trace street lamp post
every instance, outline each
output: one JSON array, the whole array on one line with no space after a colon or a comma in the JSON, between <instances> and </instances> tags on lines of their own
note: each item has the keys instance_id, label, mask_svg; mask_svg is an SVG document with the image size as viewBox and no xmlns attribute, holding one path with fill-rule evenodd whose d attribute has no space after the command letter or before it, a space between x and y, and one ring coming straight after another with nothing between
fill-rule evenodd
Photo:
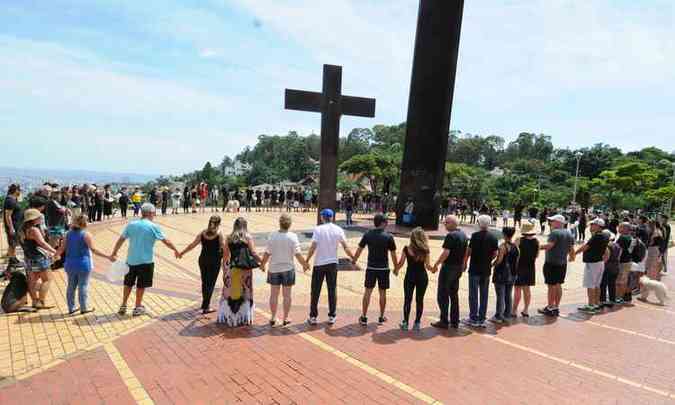
<instances>
[{"instance_id":1,"label":"street lamp post","mask_svg":"<svg viewBox=\"0 0 675 405\"><path fill-rule=\"evenodd\" d=\"M580 161L582 156L582 152L578 152L575 154L576 160L576 170L574 186L573 197L573 205L577 206L576 205L577 201L577 193L578 181L580 166Z\"/></svg>"}]
</instances>

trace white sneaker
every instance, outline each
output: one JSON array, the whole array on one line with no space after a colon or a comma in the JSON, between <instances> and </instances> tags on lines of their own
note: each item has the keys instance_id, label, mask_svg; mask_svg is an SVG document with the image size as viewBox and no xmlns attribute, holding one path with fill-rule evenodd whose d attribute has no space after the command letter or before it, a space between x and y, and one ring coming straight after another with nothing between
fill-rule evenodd
<instances>
[{"instance_id":1,"label":"white sneaker","mask_svg":"<svg viewBox=\"0 0 675 405\"><path fill-rule=\"evenodd\" d=\"M311 325L317 325L318 321L317 323L317 318L315 317L310 317L307 321L308 324Z\"/></svg>"},{"instance_id":2,"label":"white sneaker","mask_svg":"<svg viewBox=\"0 0 675 405\"><path fill-rule=\"evenodd\" d=\"M332 325L336 323L336 317L334 316L329 316L328 319L328 324Z\"/></svg>"}]
</instances>

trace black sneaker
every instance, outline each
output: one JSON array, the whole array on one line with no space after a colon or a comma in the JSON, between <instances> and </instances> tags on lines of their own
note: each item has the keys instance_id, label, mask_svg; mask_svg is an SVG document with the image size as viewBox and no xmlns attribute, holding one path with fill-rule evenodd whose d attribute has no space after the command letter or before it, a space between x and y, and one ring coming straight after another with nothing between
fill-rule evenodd
<instances>
[{"instance_id":1,"label":"black sneaker","mask_svg":"<svg viewBox=\"0 0 675 405\"><path fill-rule=\"evenodd\" d=\"M388 319L386 317L382 316L378 318L378 324L381 325L385 323Z\"/></svg>"},{"instance_id":2,"label":"black sneaker","mask_svg":"<svg viewBox=\"0 0 675 405\"><path fill-rule=\"evenodd\" d=\"M547 307L543 307L545 308L538 309L538 313L539 313L546 316L557 316L553 314L556 312Z\"/></svg>"},{"instance_id":3,"label":"black sneaker","mask_svg":"<svg viewBox=\"0 0 675 405\"><path fill-rule=\"evenodd\" d=\"M359 318L359 322L361 326L367 326L368 321L367 317L362 316Z\"/></svg>"},{"instance_id":4,"label":"black sneaker","mask_svg":"<svg viewBox=\"0 0 675 405\"><path fill-rule=\"evenodd\" d=\"M436 328L443 329L448 329L449 324L445 322L439 320L439 321L431 323L431 326Z\"/></svg>"}]
</instances>

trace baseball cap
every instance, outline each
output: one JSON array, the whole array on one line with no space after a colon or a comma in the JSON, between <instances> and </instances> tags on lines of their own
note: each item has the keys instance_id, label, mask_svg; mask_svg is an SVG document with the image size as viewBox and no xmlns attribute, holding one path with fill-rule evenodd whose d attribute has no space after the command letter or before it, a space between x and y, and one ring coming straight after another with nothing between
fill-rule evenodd
<instances>
[{"instance_id":1,"label":"baseball cap","mask_svg":"<svg viewBox=\"0 0 675 405\"><path fill-rule=\"evenodd\" d=\"M560 214L559 214L546 218L550 221L553 221L562 223L563 224L567 223L567 219L562 215Z\"/></svg>"},{"instance_id":2,"label":"baseball cap","mask_svg":"<svg viewBox=\"0 0 675 405\"><path fill-rule=\"evenodd\" d=\"M328 218L332 218L334 217L334 213L333 210L329 209L323 209L320 213L321 217Z\"/></svg>"},{"instance_id":3,"label":"baseball cap","mask_svg":"<svg viewBox=\"0 0 675 405\"><path fill-rule=\"evenodd\" d=\"M605 221L601 218L596 218L589 222L590 225L594 225L594 224L604 228L605 226Z\"/></svg>"}]
</instances>

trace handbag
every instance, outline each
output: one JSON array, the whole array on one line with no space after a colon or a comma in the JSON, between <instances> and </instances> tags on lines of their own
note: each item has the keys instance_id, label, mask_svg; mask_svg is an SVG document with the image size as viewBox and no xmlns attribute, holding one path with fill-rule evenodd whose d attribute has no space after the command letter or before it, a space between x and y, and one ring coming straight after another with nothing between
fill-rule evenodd
<instances>
[{"instance_id":1,"label":"handbag","mask_svg":"<svg viewBox=\"0 0 675 405\"><path fill-rule=\"evenodd\" d=\"M237 255L232 262L232 267L237 267L243 269L254 269L259 267L259 264L253 256L250 251L249 247L244 247L240 249Z\"/></svg>"}]
</instances>

